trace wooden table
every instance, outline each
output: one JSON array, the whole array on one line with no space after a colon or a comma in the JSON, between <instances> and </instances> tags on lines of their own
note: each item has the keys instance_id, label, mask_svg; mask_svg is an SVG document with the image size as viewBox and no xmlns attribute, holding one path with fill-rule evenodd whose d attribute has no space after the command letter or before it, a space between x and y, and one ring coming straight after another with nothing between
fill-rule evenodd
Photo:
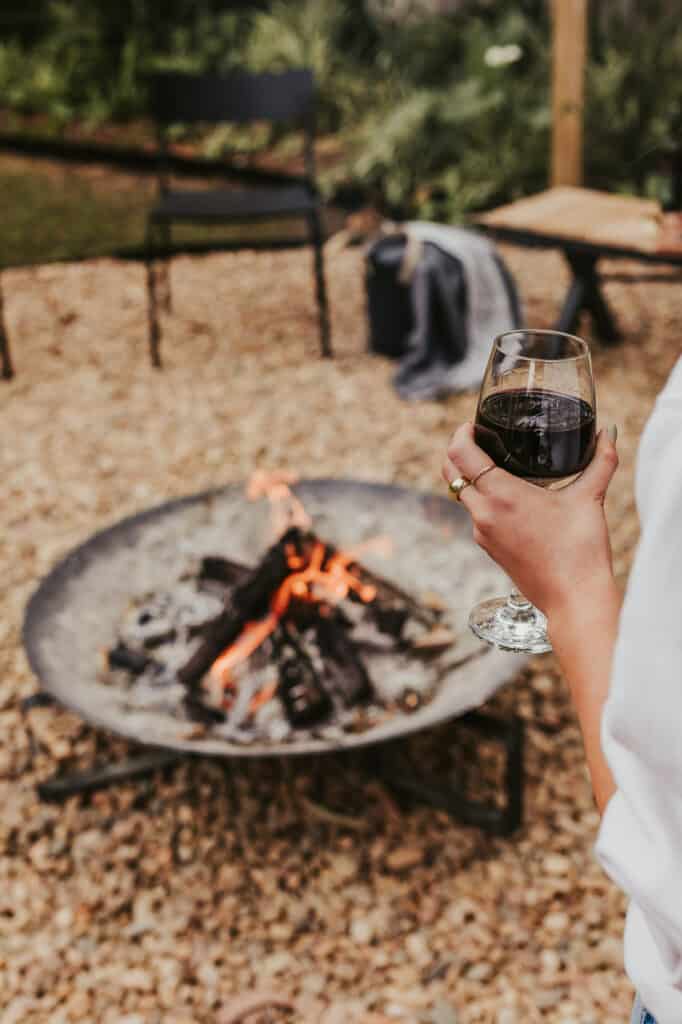
<instances>
[{"instance_id":1,"label":"wooden table","mask_svg":"<svg viewBox=\"0 0 682 1024\"><path fill-rule=\"evenodd\" d=\"M572 271L572 279L556 326L559 331L575 332L582 309L589 311L604 343L615 344L622 338L616 321L601 291L597 265L600 258L638 260L682 267L682 220L678 214L663 214L659 204L654 201L575 187L560 186L497 208L474 218L474 225L500 240L520 245L561 249Z\"/></svg>"}]
</instances>

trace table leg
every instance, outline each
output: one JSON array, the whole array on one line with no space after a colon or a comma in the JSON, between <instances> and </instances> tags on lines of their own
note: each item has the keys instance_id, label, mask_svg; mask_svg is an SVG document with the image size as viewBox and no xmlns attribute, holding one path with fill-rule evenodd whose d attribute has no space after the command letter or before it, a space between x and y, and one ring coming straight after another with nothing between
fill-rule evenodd
<instances>
[{"instance_id":1,"label":"table leg","mask_svg":"<svg viewBox=\"0 0 682 1024\"><path fill-rule=\"evenodd\" d=\"M557 329L571 334L577 328L581 310L586 309L592 316L597 330L604 344L611 345L618 343L622 337L614 316L600 290L600 281L596 266L599 256L565 249L564 254L573 274L573 278L558 320Z\"/></svg>"},{"instance_id":2,"label":"table leg","mask_svg":"<svg viewBox=\"0 0 682 1024\"><path fill-rule=\"evenodd\" d=\"M0 356L1 374L3 379L8 380L12 378L14 374L10 353L9 344L4 321L3 296L1 282L0 283Z\"/></svg>"},{"instance_id":3,"label":"table leg","mask_svg":"<svg viewBox=\"0 0 682 1024\"><path fill-rule=\"evenodd\" d=\"M557 330L567 333L575 333L579 323L580 313L585 303L585 288L584 283L579 277L573 277L564 301L556 327Z\"/></svg>"}]
</instances>

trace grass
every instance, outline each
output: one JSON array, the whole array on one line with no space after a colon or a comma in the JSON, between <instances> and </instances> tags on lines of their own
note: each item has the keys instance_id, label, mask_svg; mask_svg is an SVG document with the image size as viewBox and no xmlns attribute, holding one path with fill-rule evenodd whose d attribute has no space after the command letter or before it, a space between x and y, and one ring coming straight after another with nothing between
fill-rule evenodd
<instances>
[{"instance_id":1,"label":"grass","mask_svg":"<svg viewBox=\"0 0 682 1024\"><path fill-rule=\"evenodd\" d=\"M60 165L50 162L7 157L0 159L0 193L3 197L3 212L0 231L0 268L110 256L141 257L143 250L147 212L155 196L152 178L127 176L104 170ZM176 226L173 230L173 245L189 249L234 246L239 240L257 246L285 237L296 241L306 236L299 220L226 227Z\"/></svg>"},{"instance_id":2,"label":"grass","mask_svg":"<svg viewBox=\"0 0 682 1024\"><path fill-rule=\"evenodd\" d=\"M139 244L144 236L145 217L149 202L148 195L130 190L108 194L75 173L57 172L38 167L34 170L12 165L0 162L0 191L4 197L2 227L0 234L0 266L5 267L106 255L123 246Z\"/></svg>"}]
</instances>

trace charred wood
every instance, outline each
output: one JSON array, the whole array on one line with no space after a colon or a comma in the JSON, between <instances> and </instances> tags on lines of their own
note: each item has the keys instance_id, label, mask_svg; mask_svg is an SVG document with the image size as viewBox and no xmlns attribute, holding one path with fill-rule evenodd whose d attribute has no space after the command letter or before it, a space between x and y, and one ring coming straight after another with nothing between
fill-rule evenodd
<instances>
[{"instance_id":1,"label":"charred wood","mask_svg":"<svg viewBox=\"0 0 682 1024\"><path fill-rule=\"evenodd\" d=\"M245 582L253 574L253 568L220 556L207 556L201 559L199 571L199 582L209 581L221 583L227 586L234 586Z\"/></svg>"},{"instance_id":2,"label":"charred wood","mask_svg":"<svg viewBox=\"0 0 682 1024\"><path fill-rule=\"evenodd\" d=\"M328 718L334 708L331 699L324 687L310 657L297 641L291 632L283 629L277 637L276 648L279 670L279 682L277 694L282 703L286 715L292 727L303 727L317 724Z\"/></svg>"},{"instance_id":3,"label":"charred wood","mask_svg":"<svg viewBox=\"0 0 682 1024\"><path fill-rule=\"evenodd\" d=\"M184 702L185 709L191 719L195 722L201 723L205 725L209 725L225 721L227 716L225 712L218 708L206 704L196 693L188 692L185 697Z\"/></svg>"},{"instance_id":4,"label":"charred wood","mask_svg":"<svg viewBox=\"0 0 682 1024\"><path fill-rule=\"evenodd\" d=\"M109 668L124 669L134 675L139 675L147 669L152 668L160 672L163 666L157 661L144 652L131 648L119 640L114 648L107 651L106 656Z\"/></svg>"},{"instance_id":5,"label":"charred wood","mask_svg":"<svg viewBox=\"0 0 682 1024\"><path fill-rule=\"evenodd\" d=\"M201 644L189 659L178 671L178 679L189 688L195 687L219 655L237 639L246 623L263 617L268 610L272 597L289 573L287 547L292 547L297 552L301 552L306 542L305 536L295 527L285 533L279 541L268 550L257 567L251 571L247 579L233 589L225 609L206 625Z\"/></svg>"},{"instance_id":6,"label":"charred wood","mask_svg":"<svg viewBox=\"0 0 682 1024\"><path fill-rule=\"evenodd\" d=\"M355 645L342 620L326 608L327 614L321 614L316 627L317 641L322 655L333 679L335 687L340 693L346 706L349 707L369 700L372 694L372 685L368 674Z\"/></svg>"},{"instance_id":7,"label":"charred wood","mask_svg":"<svg viewBox=\"0 0 682 1024\"><path fill-rule=\"evenodd\" d=\"M221 652L235 640L241 631L244 621L231 602L228 607L215 618L208 623L203 632L201 644L182 667L178 671L178 680L190 689L197 686L203 676L209 669Z\"/></svg>"},{"instance_id":8,"label":"charred wood","mask_svg":"<svg viewBox=\"0 0 682 1024\"><path fill-rule=\"evenodd\" d=\"M303 557L310 539L297 528L290 528L267 552L247 579L233 591L232 602L238 609L243 610L245 620L260 619L268 611L273 595L291 571L288 558L288 550Z\"/></svg>"},{"instance_id":9,"label":"charred wood","mask_svg":"<svg viewBox=\"0 0 682 1024\"><path fill-rule=\"evenodd\" d=\"M405 621L409 614L418 621L426 625L433 626L439 621L441 614L437 609L422 604L396 584L386 579L363 565L357 563L353 566L363 583L372 585L376 588L377 596L374 603L381 607L387 606L397 612L401 605L406 611Z\"/></svg>"},{"instance_id":10,"label":"charred wood","mask_svg":"<svg viewBox=\"0 0 682 1024\"><path fill-rule=\"evenodd\" d=\"M389 604L385 604L377 598L370 606L370 614L378 630L393 637L398 641L401 637L402 631L410 615L410 609L394 601Z\"/></svg>"}]
</instances>

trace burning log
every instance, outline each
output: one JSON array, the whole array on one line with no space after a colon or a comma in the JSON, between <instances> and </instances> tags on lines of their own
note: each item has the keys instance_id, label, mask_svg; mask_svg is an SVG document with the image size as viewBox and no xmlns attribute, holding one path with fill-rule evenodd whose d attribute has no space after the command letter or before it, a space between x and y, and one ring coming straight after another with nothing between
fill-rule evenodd
<instances>
[{"instance_id":1,"label":"burning log","mask_svg":"<svg viewBox=\"0 0 682 1024\"><path fill-rule=\"evenodd\" d=\"M208 623L200 646L178 672L178 679L189 688L196 687L202 678L223 651L237 639L247 623L261 618L265 615L274 594L291 572L288 549L298 552L302 550L305 538L297 528L292 528L274 545L268 550L259 564L244 582L235 587L223 612Z\"/></svg>"},{"instance_id":2,"label":"burning log","mask_svg":"<svg viewBox=\"0 0 682 1024\"><path fill-rule=\"evenodd\" d=\"M372 693L371 681L351 635L355 616L348 617L338 603L349 598L355 607L369 608L367 615L377 630L404 644L403 629L410 618L433 626L440 614L422 606L404 591L361 566L356 560L357 551L343 552L294 526L268 550L258 566L246 575L242 566L220 558L204 558L201 569L206 577L234 579L235 575L246 577L233 587L222 612L204 627L201 645L177 673L180 683L193 690L210 669L215 699L216 688L234 691L234 672L285 623L290 648L295 635L312 630L333 681L347 707L370 700ZM328 713L320 674L298 644L300 667L294 671L287 657L280 696L286 703L289 718L321 718ZM308 693L305 702L317 710L300 710L288 696L289 692Z\"/></svg>"},{"instance_id":3,"label":"burning log","mask_svg":"<svg viewBox=\"0 0 682 1024\"><path fill-rule=\"evenodd\" d=\"M393 582L386 579L363 565L356 564L354 567L362 581L375 587L377 598L374 604L378 612L377 625L380 630L379 617L385 625L382 631L391 633L400 632L406 620L410 615L424 625L433 626L441 619L441 613L438 609L418 602L413 596ZM403 619L402 624L397 630L401 615Z\"/></svg>"},{"instance_id":4,"label":"burning log","mask_svg":"<svg viewBox=\"0 0 682 1024\"><path fill-rule=\"evenodd\" d=\"M385 604L377 599L371 606L371 616L378 630L383 633L393 637L397 640L401 639L403 629L410 615L410 609L398 603Z\"/></svg>"},{"instance_id":5,"label":"burning log","mask_svg":"<svg viewBox=\"0 0 682 1024\"><path fill-rule=\"evenodd\" d=\"M325 664L329 670L335 686L340 692L347 707L368 701L372 694L372 686L369 676L352 639L340 616L336 615L328 608L322 608L316 627L316 635L321 654L325 657Z\"/></svg>"},{"instance_id":6,"label":"burning log","mask_svg":"<svg viewBox=\"0 0 682 1024\"><path fill-rule=\"evenodd\" d=\"M209 725L225 721L226 713L219 708L212 707L200 699L196 693L189 692L185 695L184 702L185 708L191 719L196 722L206 725Z\"/></svg>"},{"instance_id":7,"label":"burning log","mask_svg":"<svg viewBox=\"0 0 682 1024\"><path fill-rule=\"evenodd\" d=\"M205 629L201 644L189 659L178 671L178 679L189 688L195 687L225 647L229 645L240 633L242 626L241 618L237 617L236 609L231 604L223 612L209 623Z\"/></svg>"},{"instance_id":8,"label":"burning log","mask_svg":"<svg viewBox=\"0 0 682 1024\"><path fill-rule=\"evenodd\" d=\"M279 683L277 694L282 703L286 716L293 727L305 727L318 724L328 718L333 708L331 699L324 687L310 657L289 630L282 630L276 640L276 646L279 663Z\"/></svg>"},{"instance_id":9,"label":"burning log","mask_svg":"<svg viewBox=\"0 0 682 1024\"><path fill-rule=\"evenodd\" d=\"M218 556L207 556L201 559L199 571L199 582L207 581L216 582L229 586L233 586L241 584L251 577L253 571L250 567L226 558Z\"/></svg>"}]
</instances>

